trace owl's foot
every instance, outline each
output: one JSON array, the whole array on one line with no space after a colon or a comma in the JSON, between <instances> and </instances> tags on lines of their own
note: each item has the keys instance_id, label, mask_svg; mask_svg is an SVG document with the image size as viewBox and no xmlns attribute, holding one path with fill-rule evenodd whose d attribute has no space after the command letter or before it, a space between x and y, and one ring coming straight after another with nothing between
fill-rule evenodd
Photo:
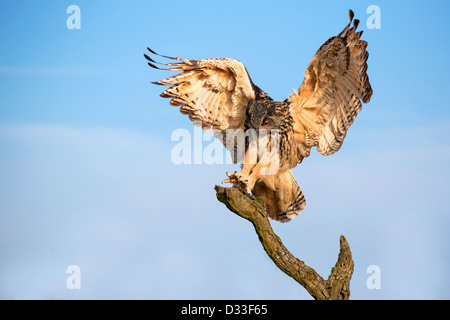
<instances>
[{"instance_id":1,"label":"owl's foot","mask_svg":"<svg viewBox=\"0 0 450 320\"><path fill-rule=\"evenodd\" d=\"M246 185L247 181L248 180L244 180L241 174L236 172L232 173L226 172L226 174L229 178L221 182L224 183L230 183L237 187L241 187Z\"/></svg>"},{"instance_id":2,"label":"owl's foot","mask_svg":"<svg viewBox=\"0 0 450 320\"><path fill-rule=\"evenodd\" d=\"M226 173L229 178L224 180L222 183L231 183L247 196L254 200L256 199L254 195L252 194L253 184L252 187L249 183L248 177L244 176L240 173L234 172L236 173L230 173L228 172Z\"/></svg>"}]
</instances>

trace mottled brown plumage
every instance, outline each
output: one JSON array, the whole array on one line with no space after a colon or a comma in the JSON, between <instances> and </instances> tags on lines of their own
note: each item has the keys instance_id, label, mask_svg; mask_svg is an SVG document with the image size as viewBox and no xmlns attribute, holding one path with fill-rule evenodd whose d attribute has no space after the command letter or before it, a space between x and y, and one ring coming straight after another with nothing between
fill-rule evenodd
<instances>
[{"instance_id":1,"label":"mottled brown plumage","mask_svg":"<svg viewBox=\"0 0 450 320\"><path fill-rule=\"evenodd\" d=\"M284 222L289 221L301 212L305 206L305 198L290 170L308 156L313 145L322 155L329 155L339 150L350 126L362 107L362 102L368 103L372 95L372 91L367 74L367 42L360 39L362 31L356 32L359 21L353 19L353 12L349 10L350 22L340 34L327 40L315 54L305 72L305 76L300 88L283 102L275 102L263 91L253 83L245 67L241 62L231 59L212 59L196 60L165 57L177 61L163 64L174 67L162 70L183 71L177 75L153 83L160 85L171 85L160 95L171 99L170 104L174 106L180 106L180 111L188 116L194 123L212 131L224 144L231 153L235 161L243 165L240 173L227 174L228 178L223 182L232 183L246 193L262 199L271 219ZM145 55L151 67L157 68L153 59ZM239 143L240 136L245 143Z\"/></svg>"}]
</instances>

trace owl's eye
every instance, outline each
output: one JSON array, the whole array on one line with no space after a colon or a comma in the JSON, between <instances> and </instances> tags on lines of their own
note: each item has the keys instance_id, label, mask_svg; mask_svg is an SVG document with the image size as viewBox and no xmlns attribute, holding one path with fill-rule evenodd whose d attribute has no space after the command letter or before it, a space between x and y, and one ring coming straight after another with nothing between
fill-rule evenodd
<instances>
[{"instance_id":1,"label":"owl's eye","mask_svg":"<svg viewBox=\"0 0 450 320\"><path fill-rule=\"evenodd\" d=\"M264 126L268 124L268 122L263 122L262 125Z\"/></svg>"}]
</instances>

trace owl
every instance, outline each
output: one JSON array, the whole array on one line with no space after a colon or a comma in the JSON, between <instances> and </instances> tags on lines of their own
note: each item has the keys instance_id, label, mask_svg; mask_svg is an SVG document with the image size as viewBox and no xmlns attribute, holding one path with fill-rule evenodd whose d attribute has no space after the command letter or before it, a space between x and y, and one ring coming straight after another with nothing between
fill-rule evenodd
<instances>
[{"instance_id":1,"label":"owl","mask_svg":"<svg viewBox=\"0 0 450 320\"><path fill-rule=\"evenodd\" d=\"M350 126L362 108L362 103L368 103L372 95L372 90L367 73L367 42L360 39L363 31L356 32L359 22L350 9L349 14L350 22L338 35L330 38L320 47L313 57L304 74L304 79L298 90L282 102L275 101L254 84L244 65L235 59L217 58L197 60L177 58L161 55L147 48L152 55L171 60L166 63L158 63L148 55L144 54L149 66L161 70L181 71L177 75L152 83L169 87L160 96L171 99L170 105L180 107L180 112L204 130L211 130L230 152L234 161L241 164L241 172L226 173L227 177L223 182L232 184L248 196L261 199L270 218L282 222L288 222L302 212L306 204L304 195L291 171L307 157L314 146L321 155L331 155L339 150ZM156 63L170 67L166 68L156 67Z\"/></svg>"}]
</instances>

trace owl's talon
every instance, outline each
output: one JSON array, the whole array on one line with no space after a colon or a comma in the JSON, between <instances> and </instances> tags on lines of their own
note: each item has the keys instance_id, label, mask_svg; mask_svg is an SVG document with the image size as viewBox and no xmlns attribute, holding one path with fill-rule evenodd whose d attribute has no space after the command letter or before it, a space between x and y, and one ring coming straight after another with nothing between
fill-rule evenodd
<instances>
[{"instance_id":1,"label":"owl's talon","mask_svg":"<svg viewBox=\"0 0 450 320\"><path fill-rule=\"evenodd\" d=\"M222 183L228 183L233 184L233 186L238 188L243 194L254 200L257 198L252 194L252 189L254 185L249 186L249 180L248 176L243 175L240 173L235 172L234 174L227 172L226 173L228 179L223 180Z\"/></svg>"},{"instance_id":2,"label":"owl's talon","mask_svg":"<svg viewBox=\"0 0 450 320\"><path fill-rule=\"evenodd\" d=\"M246 196L253 200L256 200L256 197L250 192L249 194L249 192L245 190L241 190L242 193Z\"/></svg>"},{"instance_id":3,"label":"owl's talon","mask_svg":"<svg viewBox=\"0 0 450 320\"><path fill-rule=\"evenodd\" d=\"M222 181L222 184L226 183L230 183L233 184L237 182L235 179L226 179Z\"/></svg>"}]
</instances>

